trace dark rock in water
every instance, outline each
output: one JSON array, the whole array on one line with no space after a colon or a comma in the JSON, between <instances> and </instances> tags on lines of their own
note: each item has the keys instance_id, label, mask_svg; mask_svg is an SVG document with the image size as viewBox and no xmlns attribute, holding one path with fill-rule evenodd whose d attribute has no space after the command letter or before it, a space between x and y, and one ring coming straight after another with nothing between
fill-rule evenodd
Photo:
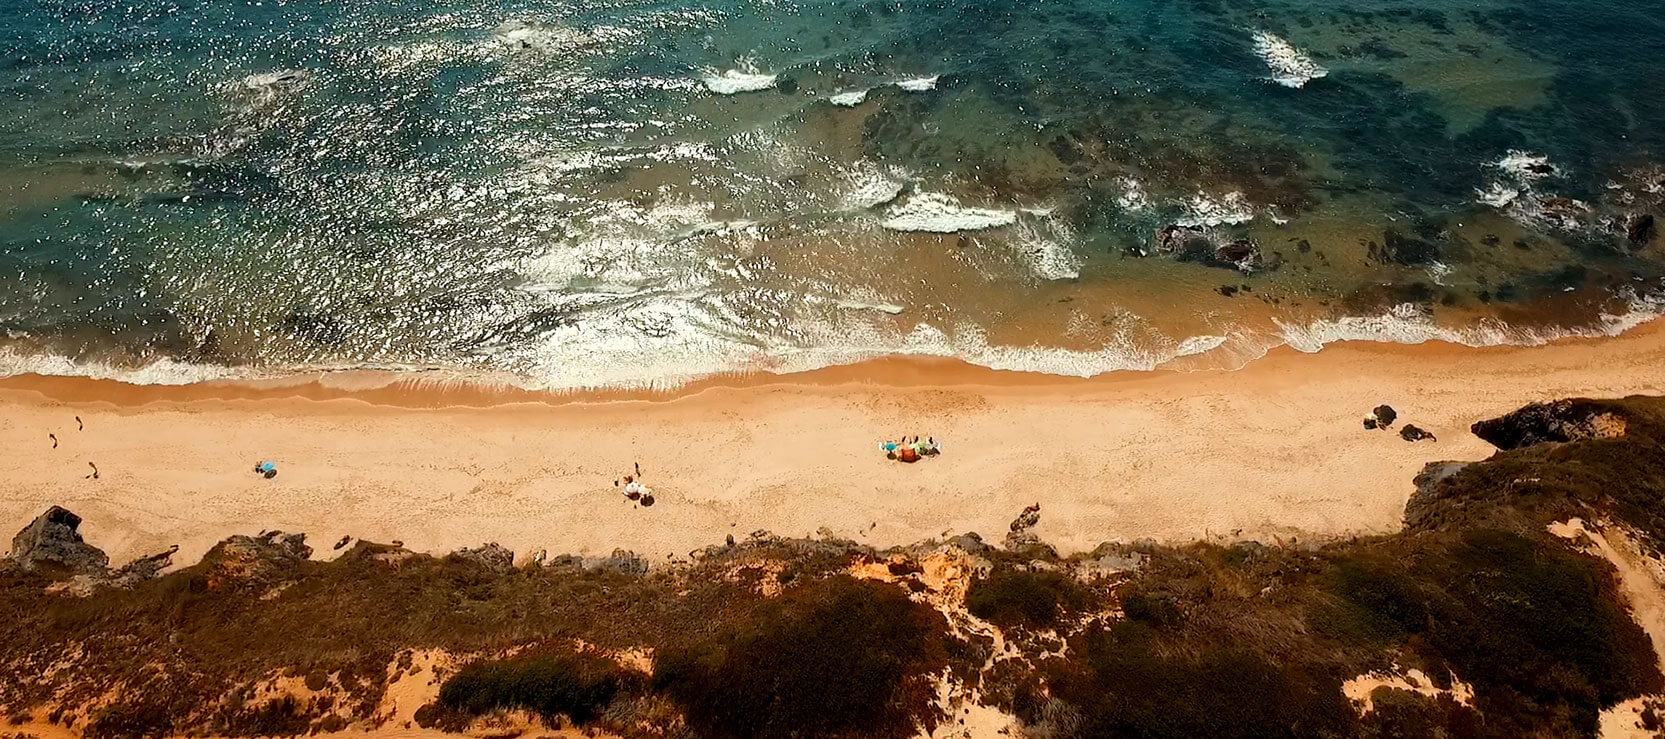
<instances>
[{"instance_id":1,"label":"dark rock in water","mask_svg":"<svg viewBox=\"0 0 1665 739\"><path fill-rule=\"evenodd\" d=\"M1470 429L1480 438L1503 450L1511 450L1542 443L1563 443L1588 439L1615 438L1625 435L1626 419L1602 403L1586 400L1560 400L1545 404L1534 403L1499 418L1476 422Z\"/></svg>"},{"instance_id":2,"label":"dark rock in water","mask_svg":"<svg viewBox=\"0 0 1665 739\"><path fill-rule=\"evenodd\" d=\"M1212 249L1214 245L1212 240L1204 230L1194 227L1169 224L1158 230L1157 237L1157 249L1161 252L1181 254L1198 247L1206 249Z\"/></svg>"},{"instance_id":3,"label":"dark rock in water","mask_svg":"<svg viewBox=\"0 0 1665 739\"><path fill-rule=\"evenodd\" d=\"M1624 224L1625 234L1628 241L1637 246L1644 246L1651 242L1655 229L1655 217L1650 214L1641 213L1628 216Z\"/></svg>"},{"instance_id":4,"label":"dark rock in water","mask_svg":"<svg viewBox=\"0 0 1665 739\"><path fill-rule=\"evenodd\" d=\"M476 563L491 569L507 570L512 568L514 559L514 552L492 541L478 548L463 548L457 550L451 555L455 558Z\"/></svg>"},{"instance_id":5,"label":"dark rock in water","mask_svg":"<svg viewBox=\"0 0 1665 739\"><path fill-rule=\"evenodd\" d=\"M1216 288L1216 291L1223 296L1228 297L1234 297L1239 291L1238 287L1231 285L1224 285Z\"/></svg>"},{"instance_id":6,"label":"dark rock in water","mask_svg":"<svg viewBox=\"0 0 1665 739\"><path fill-rule=\"evenodd\" d=\"M796 94L800 89L800 85L795 79L783 75L777 81L775 87L779 93L786 95Z\"/></svg>"},{"instance_id":7,"label":"dark rock in water","mask_svg":"<svg viewBox=\"0 0 1665 739\"><path fill-rule=\"evenodd\" d=\"M82 520L79 516L59 506L53 506L14 536L9 559L16 566L26 571L37 571L59 576L102 574L107 570L108 556L100 549L84 542L77 528Z\"/></svg>"},{"instance_id":8,"label":"dark rock in water","mask_svg":"<svg viewBox=\"0 0 1665 739\"><path fill-rule=\"evenodd\" d=\"M1436 244L1408 236L1395 231L1387 231L1384 236L1384 243L1379 246L1372 241L1368 248L1368 258L1381 263L1408 266L1426 265L1437 260L1440 255L1439 248Z\"/></svg>"},{"instance_id":9,"label":"dark rock in water","mask_svg":"<svg viewBox=\"0 0 1665 739\"><path fill-rule=\"evenodd\" d=\"M1214 252L1214 259L1216 263L1232 266L1241 271L1247 273L1255 271L1260 266L1261 256L1259 248L1252 242L1246 239L1239 239L1217 247Z\"/></svg>"},{"instance_id":10,"label":"dark rock in water","mask_svg":"<svg viewBox=\"0 0 1665 739\"><path fill-rule=\"evenodd\" d=\"M1542 217L1552 225L1563 230L1576 230L1580 228L1584 219L1589 213L1589 206L1579 201L1564 197L1548 197L1539 201Z\"/></svg>"},{"instance_id":11,"label":"dark rock in water","mask_svg":"<svg viewBox=\"0 0 1665 739\"><path fill-rule=\"evenodd\" d=\"M1380 427L1385 429L1392 426L1397 418L1397 412L1389 405L1384 404L1378 406L1373 410L1373 414L1378 421Z\"/></svg>"},{"instance_id":12,"label":"dark rock in water","mask_svg":"<svg viewBox=\"0 0 1665 739\"><path fill-rule=\"evenodd\" d=\"M1401 430L1400 435L1404 440L1413 442L1423 440L1430 440L1437 441L1436 437L1431 433L1413 424L1408 424Z\"/></svg>"},{"instance_id":13,"label":"dark rock in water","mask_svg":"<svg viewBox=\"0 0 1665 739\"><path fill-rule=\"evenodd\" d=\"M1156 252L1174 255L1178 260L1197 262L1216 267L1236 269L1245 272L1252 272L1260 266L1261 254L1258 246L1248 239L1239 239L1223 243L1206 229L1169 223L1157 232Z\"/></svg>"}]
</instances>

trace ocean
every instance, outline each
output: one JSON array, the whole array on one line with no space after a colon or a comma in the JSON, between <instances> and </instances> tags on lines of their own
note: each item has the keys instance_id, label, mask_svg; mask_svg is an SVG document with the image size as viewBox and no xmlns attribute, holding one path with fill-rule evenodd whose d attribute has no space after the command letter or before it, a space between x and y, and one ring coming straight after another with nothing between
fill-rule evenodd
<instances>
[{"instance_id":1,"label":"ocean","mask_svg":"<svg viewBox=\"0 0 1665 739\"><path fill-rule=\"evenodd\" d=\"M1665 139L1665 16L1656 5L1618 0L1415 0L657 1L11 0L0 6L0 374L36 372L170 382L341 369L428 370L547 388L671 384L716 372L800 370L891 354L950 356L992 367L1077 375L1164 366L1239 366L1282 344L1309 351L1339 340L1525 343L1619 331L1665 310Z\"/></svg>"}]
</instances>

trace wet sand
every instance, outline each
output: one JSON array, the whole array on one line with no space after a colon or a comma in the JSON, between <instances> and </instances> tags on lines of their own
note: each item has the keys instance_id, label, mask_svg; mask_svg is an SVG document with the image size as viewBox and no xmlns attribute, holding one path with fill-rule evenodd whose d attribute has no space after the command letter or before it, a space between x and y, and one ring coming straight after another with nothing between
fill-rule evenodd
<instances>
[{"instance_id":1,"label":"wet sand","mask_svg":"<svg viewBox=\"0 0 1665 739\"><path fill-rule=\"evenodd\" d=\"M322 557L343 534L438 552L494 540L521 552L605 554L619 547L660 559L761 529L795 537L829 531L878 546L971 530L997 539L1020 508L1039 501L1043 520L1035 532L1069 552L1108 540L1309 539L1395 530L1417 471L1429 460L1484 458L1492 449L1466 431L1469 424L1536 400L1665 392L1665 324L1654 323L1611 339L1575 339L1535 348L1339 344L1311 356L1283 348L1239 371L1122 372L1088 380L980 369L944 360L890 359L796 375L719 377L673 392L618 391L556 395L349 374L260 384L214 383L175 387L31 376L0 379L0 524L15 530L53 503L84 516L83 532L118 562L179 544L179 563L190 563L225 535L275 529L306 532ZM877 443L905 433L936 435L943 455L911 466L885 460ZM1440 439L1408 444L1395 433L1363 431L1359 419L1380 402ZM639 460L659 501L652 509L633 506L612 485ZM276 480L261 479L251 468L265 458L280 466Z\"/></svg>"}]
</instances>

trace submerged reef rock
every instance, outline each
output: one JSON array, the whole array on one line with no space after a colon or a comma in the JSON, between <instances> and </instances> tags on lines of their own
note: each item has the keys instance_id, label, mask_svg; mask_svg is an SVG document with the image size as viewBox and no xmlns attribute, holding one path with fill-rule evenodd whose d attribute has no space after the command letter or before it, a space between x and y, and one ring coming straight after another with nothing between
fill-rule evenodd
<instances>
[{"instance_id":1,"label":"submerged reef rock","mask_svg":"<svg viewBox=\"0 0 1665 739\"><path fill-rule=\"evenodd\" d=\"M1157 231L1155 252L1170 255L1181 261L1197 262L1212 267L1234 269L1246 273L1254 272L1261 267L1262 259L1259 247L1248 239L1237 239L1227 240L1207 228L1175 224L1168 224Z\"/></svg>"},{"instance_id":2,"label":"submerged reef rock","mask_svg":"<svg viewBox=\"0 0 1665 739\"><path fill-rule=\"evenodd\" d=\"M1624 222L1624 231L1626 239L1633 245L1638 247L1645 246L1652 241L1655 231L1655 216L1645 213L1637 213L1627 216Z\"/></svg>"}]
</instances>

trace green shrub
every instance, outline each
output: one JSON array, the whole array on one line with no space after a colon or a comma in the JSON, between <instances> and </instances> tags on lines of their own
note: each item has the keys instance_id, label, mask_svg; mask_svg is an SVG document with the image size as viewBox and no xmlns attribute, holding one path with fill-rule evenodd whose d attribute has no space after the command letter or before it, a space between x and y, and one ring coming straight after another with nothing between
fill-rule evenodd
<instances>
[{"instance_id":1,"label":"green shrub","mask_svg":"<svg viewBox=\"0 0 1665 739\"><path fill-rule=\"evenodd\" d=\"M774 600L761 603L750 615L692 644L662 651L656 658L654 684L684 708L689 723L704 737L864 736L887 737L913 736L918 725L934 725L932 676L945 666L946 623L936 611L908 599L905 592L893 585L839 576L793 588Z\"/></svg>"},{"instance_id":2,"label":"green shrub","mask_svg":"<svg viewBox=\"0 0 1665 739\"><path fill-rule=\"evenodd\" d=\"M1361 717L1360 736L1369 738L1396 739L1403 737L1448 737L1459 739L1484 736L1479 715L1474 709L1459 703L1448 694L1431 697L1408 691L1383 687L1375 690L1371 696L1373 709Z\"/></svg>"},{"instance_id":3,"label":"green shrub","mask_svg":"<svg viewBox=\"0 0 1665 739\"><path fill-rule=\"evenodd\" d=\"M299 702L292 696L286 695L280 698L274 698L252 708L243 707L222 718L220 727L227 736L268 737L290 737L308 733L311 723Z\"/></svg>"},{"instance_id":4,"label":"green shrub","mask_svg":"<svg viewBox=\"0 0 1665 739\"><path fill-rule=\"evenodd\" d=\"M537 714L547 721L564 715L577 725L588 724L626 686L627 674L611 660L585 653L541 653L473 663L445 681L440 690L438 703L445 709L465 715L478 715L497 709L523 709Z\"/></svg>"},{"instance_id":5,"label":"green shrub","mask_svg":"<svg viewBox=\"0 0 1665 739\"><path fill-rule=\"evenodd\" d=\"M1464 679L1476 685L1478 705L1491 722L1520 719L1520 731L1556 723L1563 714L1573 731L1594 732L1599 710L1639 694L1657 692L1665 685L1649 640L1628 614L1605 563L1573 552L1558 543L1498 530L1467 531L1450 552L1450 559L1425 565L1440 595L1427 638Z\"/></svg>"},{"instance_id":6,"label":"green shrub","mask_svg":"<svg viewBox=\"0 0 1665 739\"><path fill-rule=\"evenodd\" d=\"M85 733L86 739L155 739L173 734L177 718L168 706L160 702L141 700L114 703L95 712L88 723Z\"/></svg>"},{"instance_id":7,"label":"green shrub","mask_svg":"<svg viewBox=\"0 0 1665 739\"><path fill-rule=\"evenodd\" d=\"M1022 627L1033 629L1045 628L1055 625L1063 614L1083 609L1086 598L1082 586L1073 579L1059 572L1047 571L1035 572L1006 569L996 569L987 576L974 581L967 592L966 604L972 614L1005 628Z\"/></svg>"},{"instance_id":8,"label":"green shrub","mask_svg":"<svg viewBox=\"0 0 1665 739\"><path fill-rule=\"evenodd\" d=\"M1253 653L1228 646L1203 646L1200 654L1192 656L1163 649L1153 629L1139 622L1122 622L1110 628L1093 628L1079 642L1084 657L1056 666L1050 680L1054 695L1076 707L1081 717L1079 736L1178 737L1277 737L1350 735L1356 721L1353 710L1340 690L1340 679L1317 666L1297 663L1275 663Z\"/></svg>"}]
</instances>

